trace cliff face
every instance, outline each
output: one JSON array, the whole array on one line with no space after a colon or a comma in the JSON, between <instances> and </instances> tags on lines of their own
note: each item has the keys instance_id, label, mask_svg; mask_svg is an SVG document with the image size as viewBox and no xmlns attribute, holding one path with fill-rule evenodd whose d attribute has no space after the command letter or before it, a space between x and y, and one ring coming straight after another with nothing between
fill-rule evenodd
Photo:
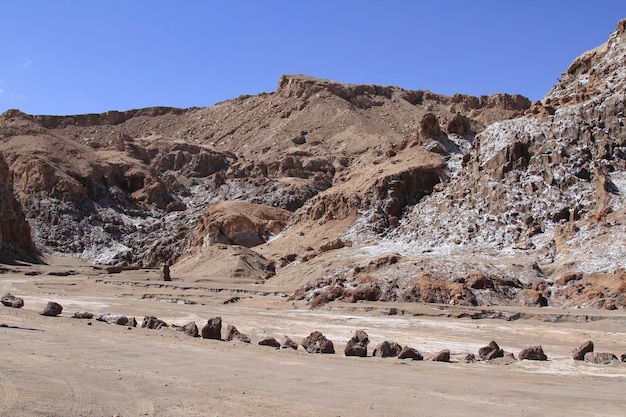
<instances>
[{"instance_id":1,"label":"cliff face","mask_svg":"<svg viewBox=\"0 0 626 417\"><path fill-rule=\"evenodd\" d=\"M8 166L0 154L0 258L14 259L32 261L36 261L37 257L35 247L31 238L30 228L25 219L22 208L13 195L11 174Z\"/></svg>"}]
</instances>

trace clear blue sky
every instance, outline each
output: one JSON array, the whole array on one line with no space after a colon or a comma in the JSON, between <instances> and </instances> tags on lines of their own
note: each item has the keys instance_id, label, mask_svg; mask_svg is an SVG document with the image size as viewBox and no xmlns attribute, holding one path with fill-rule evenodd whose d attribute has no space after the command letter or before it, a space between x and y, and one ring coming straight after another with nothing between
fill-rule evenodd
<instances>
[{"instance_id":1,"label":"clear blue sky","mask_svg":"<svg viewBox=\"0 0 626 417\"><path fill-rule=\"evenodd\" d=\"M495 1L468 0L302 1L118 0L5 0L0 6L0 113L12 107L31 114L73 114L135 109L157 105L178 107L207 106L242 95L274 91L280 75L290 73L304 74L348 83L393 85L409 89L425 89L444 94L462 93L476 95L504 92L523 94L533 100L541 99L576 56L605 42L619 20L626 17L626 0L559 0Z\"/></svg>"}]
</instances>

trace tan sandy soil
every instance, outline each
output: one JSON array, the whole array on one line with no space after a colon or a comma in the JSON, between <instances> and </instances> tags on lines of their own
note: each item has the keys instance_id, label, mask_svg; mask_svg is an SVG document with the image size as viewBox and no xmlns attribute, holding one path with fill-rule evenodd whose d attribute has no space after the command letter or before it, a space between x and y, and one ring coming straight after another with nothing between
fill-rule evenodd
<instances>
[{"instance_id":1,"label":"tan sandy soil","mask_svg":"<svg viewBox=\"0 0 626 417\"><path fill-rule=\"evenodd\" d=\"M480 311L433 305L330 304L328 309L310 310L254 283L174 278L171 283L160 282L158 270L134 270L112 275L69 258L48 259L49 265L5 265L10 271L0 275L0 290L25 298L24 309L0 308L1 335L0 388L0 416L309 416L447 416L470 415L525 416L556 415L581 416L620 416L625 414L626 364L599 366L571 360L571 350L587 340L593 340L597 352L626 353L626 315L621 311L507 308L511 312L521 312L525 318L517 320L454 318L464 312ZM191 338L171 329L151 330L70 318L77 311L135 316L140 324L144 315L153 315L175 325L195 321L201 328L210 317L221 316L225 325L232 324L252 338L252 344ZM452 363L345 357L342 350L356 329L366 330L371 341L369 352L385 339L418 348L426 358L443 348L452 350ZM267 334L280 340L284 334L298 342L314 330L320 330L335 343L336 355L313 355L301 350L276 350L255 344ZM550 361L543 362L501 360L464 364L465 353L473 353L493 339L505 350L516 354L526 346L541 344ZM62 315L54 318L38 315L50 299L65 306ZM394 307L405 314L383 315L387 307ZM74 275L58 276L47 273L70 271ZM240 302L224 304L231 297L240 297Z\"/></svg>"}]
</instances>

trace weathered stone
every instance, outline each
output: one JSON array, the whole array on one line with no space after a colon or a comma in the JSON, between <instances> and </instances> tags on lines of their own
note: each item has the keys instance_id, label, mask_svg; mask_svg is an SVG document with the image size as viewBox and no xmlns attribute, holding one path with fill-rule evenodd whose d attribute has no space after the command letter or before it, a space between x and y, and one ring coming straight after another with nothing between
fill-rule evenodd
<instances>
[{"instance_id":1,"label":"weathered stone","mask_svg":"<svg viewBox=\"0 0 626 417\"><path fill-rule=\"evenodd\" d=\"M476 362L476 358L474 354L473 353L469 353L465 356L464 361L466 363L474 363Z\"/></svg>"},{"instance_id":2,"label":"weathered stone","mask_svg":"<svg viewBox=\"0 0 626 417\"><path fill-rule=\"evenodd\" d=\"M352 356L367 357L367 346L370 342L368 336L366 332L362 330L357 330L352 338L348 341L344 350L345 356Z\"/></svg>"},{"instance_id":3,"label":"weathered stone","mask_svg":"<svg viewBox=\"0 0 626 417\"><path fill-rule=\"evenodd\" d=\"M227 333L226 340L229 341L240 341L245 343L249 343L251 342L250 337L242 333L233 325L229 324L227 327Z\"/></svg>"},{"instance_id":4,"label":"weathered stone","mask_svg":"<svg viewBox=\"0 0 626 417\"><path fill-rule=\"evenodd\" d=\"M572 354L572 358L575 360L579 360L581 361L585 359L585 355L590 352L593 352L594 348L594 343L591 341L587 341L574 350Z\"/></svg>"},{"instance_id":5,"label":"weathered stone","mask_svg":"<svg viewBox=\"0 0 626 417\"><path fill-rule=\"evenodd\" d=\"M151 329L158 330L164 327L168 327L167 323L153 316L145 316L142 323L142 328L146 328Z\"/></svg>"},{"instance_id":6,"label":"weathered stone","mask_svg":"<svg viewBox=\"0 0 626 417\"><path fill-rule=\"evenodd\" d=\"M275 338L271 337L266 337L260 340L259 339L258 345L265 346L269 346L275 348L279 348L282 346L281 345Z\"/></svg>"},{"instance_id":7,"label":"weathered stone","mask_svg":"<svg viewBox=\"0 0 626 417\"><path fill-rule=\"evenodd\" d=\"M168 263L164 263L162 266L161 270L160 277L162 281L171 281L170 270Z\"/></svg>"},{"instance_id":8,"label":"weathered stone","mask_svg":"<svg viewBox=\"0 0 626 417\"><path fill-rule=\"evenodd\" d=\"M604 365L611 364L618 361L618 358L613 353L601 352L603 353L589 352L584 355L584 361L594 364Z\"/></svg>"},{"instance_id":9,"label":"weathered stone","mask_svg":"<svg viewBox=\"0 0 626 417\"><path fill-rule=\"evenodd\" d=\"M39 314L46 316L57 316L61 314L63 309L63 307L59 304L55 302L49 301L43 311Z\"/></svg>"},{"instance_id":10,"label":"weathered stone","mask_svg":"<svg viewBox=\"0 0 626 417\"><path fill-rule=\"evenodd\" d=\"M202 329L201 334L203 339L212 339L221 340L221 334L222 322L221 317L218 316L207 321L207 323Z\"/></svg>"},{"instance_id":11,"label":"weathered stone","mask_svg":"<svg viewBox=\"0 0 626 417\"><path fill-rule=\"evenodd\" d=\"M487 361L500 357L504 357L504 352L498 345L495 341L491 341L487 346L480 348L478 352L479 356L482 360Z\"/></svg>"},{"instance_id":12,"label":"weathered stone","mask_svg":"<svg viewBox=\"0 0 626 417\"><path fill-rule=\"evenodd\" d=\"M135 318L136 317L130 317L127 324L128 327L135 327L137 326L137 322Z\"/></svg>"},{"instance_id":13,"label":"weathered stone","mask_svg":"<svg viewBox=\"0 0 626 417\"><path fill-rule=\"evenodd\" d=\"M381 343L374 349L373 354L375 356L384 358L389 357L397 357L402 350L402 346L397 343L393 341L385 341Z\"/></svg>"},{"instance_id":14,"label":"weathered stone","mask_svg":"<svg viewBox=\"0 0 626 417\"><path fill-rule=\"evenodd\" d=\"M286 349L290 348L296 350L298 349L298 344L291 339L290 337L286 336L284 336L281 346L282 349Z\"/></svg>"},{"instance_id":15,"label":"weathered stone","mask_svg":"<svg viewBox=\"0 0 626 417\"><path fill-rule=\"evenodd\" d=\"M182 326L172 325L172 328L178 331L180 331L187 335L191 337L199 337L199 331L197 326L195 322L192 321Z\"/></svg>"},{"instance_id":16,"label":"weathered stone","mask_svg":"<svg viewBox=\"0 0 626 417\"><path fill-rule=\"evenodd\" d=\"M322 333L318 331L314 331L308 336L302 340L301 344L305 350L309 353L324 353L331 354L335 353L334 347L332 341L326 338Z\"/></svg>"},{"instance_id":17,"label":"weathered stone","mask_svg":"<svg viewBox=\"0 0 626 417\"><path fill-rule=\"evenodd\" d=\"M431 361L448 362L450 361L450 351L446 349L436 353L431 359Z\"/></svg>"},{"instance_id":18,"label":"weathered stone","mask_svg":"<svg viewBox=\"0 0 626 417\"><path fill-rule=\"evenodd\" d=\"M92 319L94 316L94 314L89 312L76 312L72 317L72 318L81 319Z\"/></svg>"},{"instance_id":19,"label":"weathered stone","mask_svg":"<svg viewBox=\"0 0 626 417\"><path fill-rule=\"evenodd\" d=\"M404 346L401 351L398 355L398 359L406 359L419 360L423 360L423 355L417 350L408 346Z\"/></svg>"},{"instance_id":20,"label":"weathered stone","mask_svg":"<svg viewBox=\"0 0 626 417\"><path fill-rule=\"evenodd\" d=\"M10 293L6 293L0 298L0 302L5 306L15 308L20 308L24 306L24 302L22 298L14 296Z\"/></svg>"},{"instance_id":21,"label":"weathered stone","mask_svg":"<svg viewBox=\"0 0 626 417\"><path fill-rule=\"evenodd\" d=\"M529 360L544 361L548 359L544 352L541 346L530 346L520 351L518 355L519 360L525 360L523 359Z\"/></svg>"}]
</instances>

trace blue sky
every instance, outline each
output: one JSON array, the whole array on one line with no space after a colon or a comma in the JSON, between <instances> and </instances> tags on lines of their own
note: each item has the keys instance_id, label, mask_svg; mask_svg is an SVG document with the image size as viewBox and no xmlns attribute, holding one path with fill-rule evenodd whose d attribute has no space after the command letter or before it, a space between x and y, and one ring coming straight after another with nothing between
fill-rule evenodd
<instances>
[{"instance_id":1,"label":"blue sky","mask_svg":"<svg viewBox=\"0 0 626 417\"><path fill-rule=\"evenodd\" d=\"M424 89L443 94L460 93L478 95L506 92L523 94L533 100L541 99L576 56L605 42L619 20L626 17L626 1L542 0L512 1L505 0L371 1L255 1L65 0L5 0L0 9L0 113L14 107L31 114L80 114L158 106L190 107L207 106L242 95L274 91L280 75L294 72L348 83L393 85L409 89Z\"/></svg>"}]
</instances>

